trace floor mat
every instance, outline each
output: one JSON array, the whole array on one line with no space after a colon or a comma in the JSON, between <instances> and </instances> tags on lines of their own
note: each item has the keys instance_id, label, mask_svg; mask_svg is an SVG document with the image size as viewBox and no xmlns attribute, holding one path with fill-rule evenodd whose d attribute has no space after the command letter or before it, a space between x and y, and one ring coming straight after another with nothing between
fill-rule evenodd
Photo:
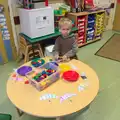
<instances>
[{"instance_id":1,"label":"floor mat","mask_svg":"<svg viewBox=\"0 0 120 120\"><path fill-rule=\"evenodd\" d=\"M115 34L110 38L111 39L107 41L95 54L95 55L110 59L117 61L119 61L120 63L120 34Z\"/></svg>"}]
</instances>

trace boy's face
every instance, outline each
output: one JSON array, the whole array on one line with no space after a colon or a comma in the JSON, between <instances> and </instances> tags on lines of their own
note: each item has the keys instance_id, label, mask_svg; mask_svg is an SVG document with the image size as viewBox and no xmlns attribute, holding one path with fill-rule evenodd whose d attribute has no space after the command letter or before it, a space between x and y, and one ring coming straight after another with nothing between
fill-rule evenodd
<instances>
[{"instance_id":1,"label":"boy's face","mask_svg":"<svg viewBox=\"0 0 120 120\"><path fill-rule=\"evenodd\" d=\"M65 26L61 26L60 31L63 36L68 36L71 30L68 25L63 25Z\"/></svg>"}]
</instances>

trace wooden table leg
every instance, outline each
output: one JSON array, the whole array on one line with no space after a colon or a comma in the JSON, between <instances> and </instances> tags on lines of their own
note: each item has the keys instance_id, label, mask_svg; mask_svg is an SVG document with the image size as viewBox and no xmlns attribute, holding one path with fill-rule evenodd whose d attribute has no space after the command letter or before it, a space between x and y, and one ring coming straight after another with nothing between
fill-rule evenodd
<instances>
[{"instance_id":1,"label":"wooden table leg","mask_svg":"<svg viewBox=\"0 0 120 120\"><path fill-rule=\"evenodd\" d=\"M57 117L56 120L64 120L63 117Z\"/></svg>"},{"instance_id":2,"label":"wooden table leg","mask_svg":"<svg viewBox=\"0 0 120 120\"><path fill-rule=\"evenodd\" d=\"M19 116L20 117L25 113L23 112L17 108L16 109Z\"/></svg>"}]
</instances>

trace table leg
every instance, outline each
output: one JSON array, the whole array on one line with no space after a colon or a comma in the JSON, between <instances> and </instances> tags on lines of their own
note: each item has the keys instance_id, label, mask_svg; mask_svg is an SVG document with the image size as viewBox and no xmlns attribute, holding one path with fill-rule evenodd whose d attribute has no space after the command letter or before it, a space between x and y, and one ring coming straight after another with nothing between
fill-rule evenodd
<instances>
[{"instance_id":1,"label":"table leg","mask_svg":"<svg viewBox=\"0 0 120 120\"><path fill-rule=\"evenodd\" d=\"M57 117L56 120L64 120L63 117Z\"/></svg>"},{"instance_id":2,"label":"table leg","mask_svg":"<svg viewBox=\"0 0 120 120\"><path fill-rule=\"evenodd\" d=\"M25 113L23 112L17 108L16 109L19 116L20 117Z\"/></svg>"},{"instance_id":3,"label":"table leg","mask_svg":"<svg viewBox=\"0 0 120 120\"><path fill-rule=\"evenodd\" d=\"M34 48L34 44L32 44L32 48L33 54L33 58L35 58L35 53Z\"/></svg>"}]
</instances>

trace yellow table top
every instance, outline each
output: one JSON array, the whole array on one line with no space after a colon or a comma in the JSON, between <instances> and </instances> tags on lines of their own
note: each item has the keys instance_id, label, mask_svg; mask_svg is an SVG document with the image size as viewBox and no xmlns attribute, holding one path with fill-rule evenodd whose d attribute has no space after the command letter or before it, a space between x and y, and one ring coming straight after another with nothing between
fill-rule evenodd
<instances>
[{"instance_id":1,"label":"yellow table top","mask_svg":"<svg viewBox=\"0 0 120 120\"><path fill-rule=\"evenodd\" d=\"M61 79L54 83L50 86L44 90L40 92L30 84L26 84L22 81L16 81L11 79L11 76L9 79L7 83L7 94L12 103L18 108L24 112L29 114L32 115L40 117L59 117L74 113L82 109L92 102L96 96L98 92L99 88L99 81L97 76L95 72L89 66L85 64L80 61L76 60L71 60L69 63L73 65L77 68L76 71L80 73L83 72L85 72L88 79L86 80L84 80L80 77L78 81L76 82L67 82ZM60 100L60 98L55 99L51 99L51 101L47 100L40 100L40 97L46 93L55 94L58 96L62 96L67 93L70 93L75 94L77 95L70 98L65 100L61 103ZM79 92L78 90L78 86L82 84L86 84L89 86L86 86L84 90ZM31 63L26 63L29 64Z\"/></svg>"}]
</instances>

